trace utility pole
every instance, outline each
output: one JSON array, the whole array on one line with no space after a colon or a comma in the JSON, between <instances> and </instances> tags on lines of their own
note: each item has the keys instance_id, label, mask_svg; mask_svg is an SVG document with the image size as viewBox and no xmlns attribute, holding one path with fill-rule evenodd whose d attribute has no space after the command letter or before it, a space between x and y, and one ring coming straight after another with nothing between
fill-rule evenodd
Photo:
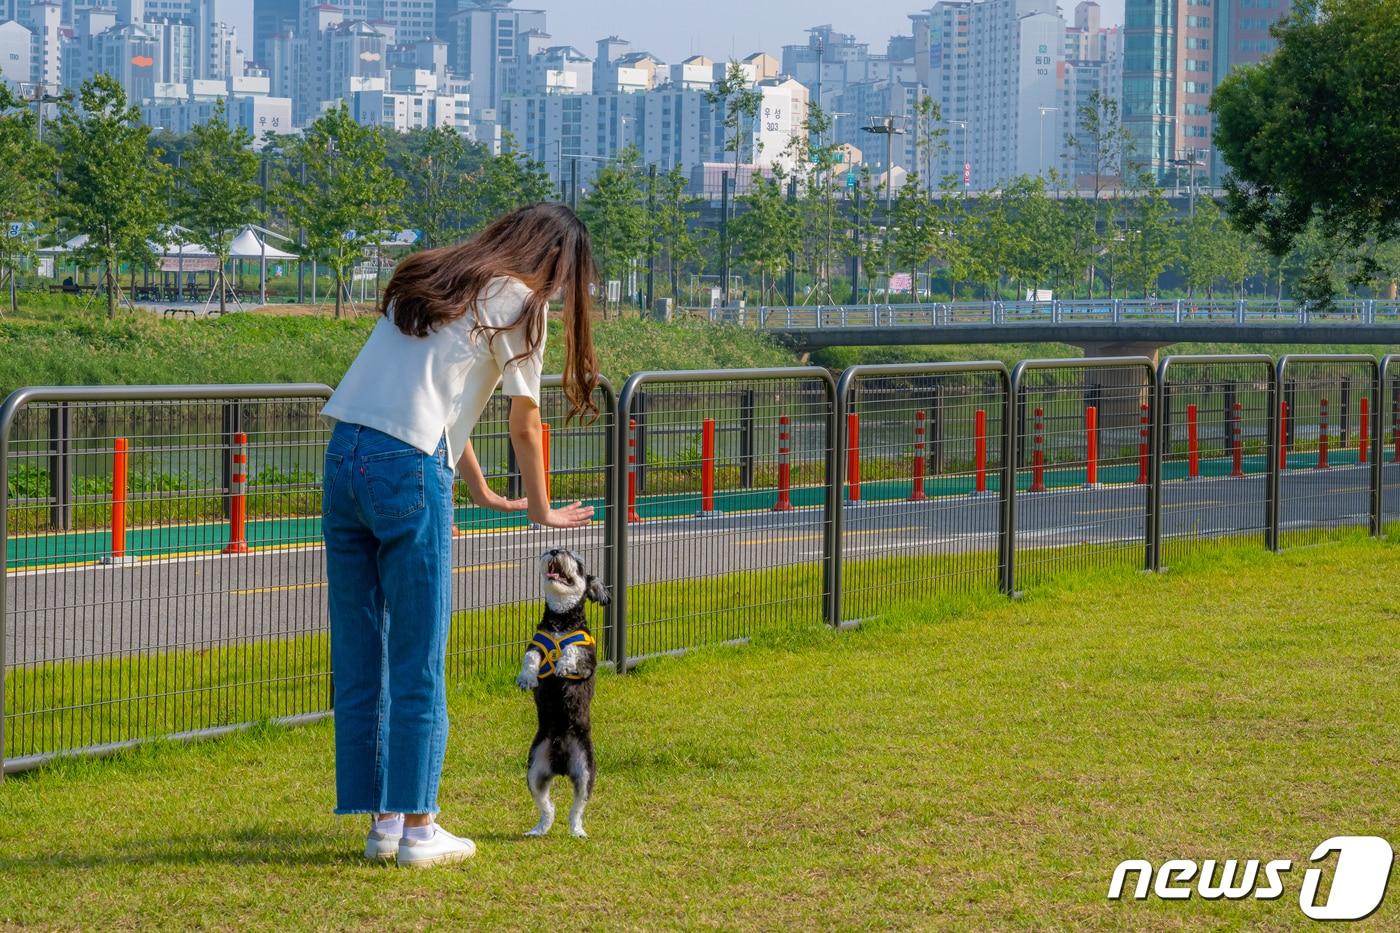
<instances>
[{"instance_id":1,"label":"utility pole","mask_svg":"<svg viewBox=\"0 0 1400 933\"><path fill-rule=\"evenodd\" d=\"M897 117L890 115L884 118L882 122L862 128L865 132L884 136L886 140L885 179L885 203L882 251L884 255L887 279L889 274L889 240L892 223L892 197L893 177L892 152L893 138L897 135L904 135L907 131L895 125ZM886 286L886 295L888 298L888 280Z\"/></svg>"},{"instance_id":2,"label":"utility pole","mask_svg":"<svg viewBox=\"0 0 1400 933\"><path fill-rule=\"evenodd\" d=\"M721 214L720 229L721 251L721 306L728 307L730 299L729 214L729 203L730 179L727 169L721 176Z\"/></svg>"}]
</instances>

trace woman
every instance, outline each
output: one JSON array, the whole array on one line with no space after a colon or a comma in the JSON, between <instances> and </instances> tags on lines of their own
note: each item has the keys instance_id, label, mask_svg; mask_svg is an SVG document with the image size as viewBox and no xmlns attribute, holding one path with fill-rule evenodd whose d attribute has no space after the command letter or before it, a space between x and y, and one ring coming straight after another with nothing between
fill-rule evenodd
<instances>
[{"instance_id":1,"label":"woman","mask_svg":"<svg viewBox=\"0 0 1400 933\"><path fill-rule=\"evenodd\" d=\"M541 203L506 215L465 244L416 254L401 262L384 294L381 319L322 413L334 422L324 469L323 524L327 564L334 694L337 814L368 813L374 816L364 855L418 867L461 860L475 853L474 843L444 831L434 820L447 731L444 661L450 622L453 463L477 506L501 511L527 511L532 522L559 529L587 525L594 511L578 503L553 510L546 494L538 407L548 300L562 295L565 339L564 390L574 415L595 415L596 362L591 341L589 285L596 278L587 229L566 206ZM508 501L488 488L468 437L499 383L511 398L510 431L527 499Z\"/></svg>"}]
</instances>

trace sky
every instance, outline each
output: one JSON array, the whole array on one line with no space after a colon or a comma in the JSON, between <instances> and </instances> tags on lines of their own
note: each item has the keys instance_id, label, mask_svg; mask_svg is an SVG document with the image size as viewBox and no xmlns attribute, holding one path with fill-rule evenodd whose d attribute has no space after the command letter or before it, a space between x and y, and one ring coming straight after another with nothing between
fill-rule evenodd
<instances>
[{"instance_id":1,"label":"sky","mask_svg":"<svg viewBox=\"0 0 1400 933\"><path fill-rule=\"evenodd\" d=\"M695 53L718 59L762 50L781 58L781 46L805 42L807 27L826 24L871 44L872 51L883 51L889 36L909 33L908 14L931 5L931 0L866 0L855 4L849 0L514 0L517 7L545 9L549 32L559 44L572 44L592 57L596 40L613 33L671 63ZM219 0L222 15L238 29L244 49L251 49L251 0ZM1105 25L1122 24L1124 0L1100 0ZM1075 0L1061 0L1061 9L1067 20L1072 20Z\"/></svg>"}]
</instances>

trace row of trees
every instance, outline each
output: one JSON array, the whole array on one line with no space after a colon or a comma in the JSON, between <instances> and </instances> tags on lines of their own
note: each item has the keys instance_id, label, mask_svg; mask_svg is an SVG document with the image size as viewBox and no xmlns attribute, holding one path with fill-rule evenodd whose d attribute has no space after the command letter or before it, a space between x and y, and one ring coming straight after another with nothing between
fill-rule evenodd
<instances>
[{"instance_id":1,"label":"row of trees","mask_svg":"<svg viewBox=\"0 0 1400 933\"><path fill-rule=\"evenodd\" d=\"M681 168L658 172L631 149L598 170L580 202L604 279L622 279L650 264L656 276L655 294L680 297L686 275L743 272L757 287L749 296L765 302L781 297L784 277L793 276L806 300L836 303L863 289L868 296L891 272L907 272L918 297L921 272L950 298L1049 288L1061 296L1148 295L1157 290L1163 274L1175 272L1188 295L1238 290L1252 277L1268 276L1280 294L1286 280L1305 297L1324 298L1348 286L1378 287L1395 279L1400 262L1396 249L1377 247L1361 263L1319 224L1307 225L1272 253L1269 240L1231 225L1211 198L1199 198L1191 215L1181 219L1152 181L1132 169L1132 150L1113 101L1095 96L1078 116L1083 131L1065 142L1079 161L1095 165L1092 197L1064 196L1062 179L1017 178L994 195L968 196L956 177L927 181L914 171L893 194L865 167L842 166L829 117L813 106L803 136L793 140L780 164L793 166L753 180L720 223L701 223L702 202L688 194L690 176ZM117 309L120 270L152 263L152 247L176 221L226 266L234 237L246 224L263 223L294 232L300 254L331 270L337 315L341 315L354 264L372 252L388 230L415 229L418 249L456 242L513 207L561 195L543 166L505 145L498 156L448 130L395 134L357 124L344 107L327 112L298 137L271 137L259 154L245 130L229 128L222 112L186 136L153 133L114 80L99 76L62 104L49 139L36 142L34 114L0 87L0 222L22 235L0 237L0 270L11 275L31 258L38 233L87 234L75 258L102 270L109 315ZM712 92L727 115L727 147L735 153L736 174L748 142L741 130L754 102L739 74ZM937 106L927 98L918 102L912 122L917 164L926 165L946 145Z\"/></svg>"}]
</instances>

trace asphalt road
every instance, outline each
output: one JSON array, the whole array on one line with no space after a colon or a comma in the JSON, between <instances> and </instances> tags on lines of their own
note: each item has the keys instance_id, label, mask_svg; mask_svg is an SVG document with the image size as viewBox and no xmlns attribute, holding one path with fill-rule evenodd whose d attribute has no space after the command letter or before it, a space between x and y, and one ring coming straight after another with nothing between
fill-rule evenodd
<instances>
[{"instance_id":1,"label":"asphalt road","mask_svg":"<svg viewBox=\"0 0 1400 933\"><path fill-rule=\"evenodd\" d=\"M324 557L318 545L233 556L215 555L43 570L8 575L6 666L44 661L89 659L140 651L208 648L257 639L290 637L326 631ZM805 508L783 513L757 512L710 518L657 519L629 526L629 564L632 583L709 578L728 573L818 561L822 552L822 509ZM846 511L845 551L848 559L996 550L998 499L990 495L862 504ZM601 526L565 533L536 529L464 535L454 542L454 607L464 611L539 599L532 561L546 547L569 546L582 553L595 573L603 560L603 530ZM1134 547L1144 536L1146 491L1137 485L1063 489L1018 496L1017 551L1091 543ZM1265 482L1264 476L1169 482L1163 486L1163 532L1165 538L1207 537L1263 529ZM1369 502L1367 466L1345 466L1326 471L1294 470L1283 475L1283 530L1314 526L1366 524ZM1386 515L1400 518L1400 465L1386 464Z\"/></svg>"}]
</instances>

